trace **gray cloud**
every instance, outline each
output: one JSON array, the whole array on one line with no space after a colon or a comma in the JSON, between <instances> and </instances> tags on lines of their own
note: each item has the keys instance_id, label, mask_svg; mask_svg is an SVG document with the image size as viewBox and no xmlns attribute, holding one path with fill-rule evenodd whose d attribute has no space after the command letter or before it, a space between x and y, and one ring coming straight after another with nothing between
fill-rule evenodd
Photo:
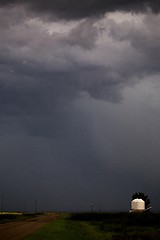
<instances>
[{"instance_id":1,"label":"gray cloud","mask_svg":"<svg viewBox=\"0 0 160 240\"><path fill-rule=\"evenodd\" d=\"M159 45L159 32L152 30L153 26L158 25L158 21L159 15L150 14L138 25L128 20L119 23L114 20L109 18L103 27L101 34L99 30L100 25L96 25L96 19L92 20L88 19L77 24L66 33L58 33L54 32L49 34L49 26L38 19L27 20L23 17L19 23L11 24L5 30L2 26L1 53L1 64L2 78L4 72L5 77L19 80L20 85L20 78L24 77L28 85L31 83L31 88L36 89L32 91L38 92L40 99L43 99L41 89L50 88L52 102L57 101L57 96L61 96L62 99L75 97L84 92L94 98L103 99L107 99L111 101L119 101L121 98L121 91L124 85L133 82L133 78L139 77L144 74L152 74L159 71L158 65L159 57L158 51ZM148 19L153 19L153 24L148 25ZM22 11L17 10L17 16ZM31 79L34 79L34 87ZM104 40L107 38L108 42Z\"/></svg>"},{"instance_id":2,"label":"gray cloud","mask_svg":"<svg viewBox=\"0 0 160 240\"><path fill-rule=\"evenodd\" d=\"M145 11L148 7L152 9L155 13L159 11L159 3L157 0L151 1L145 1L147 0L139 1L127 1L129 0L113 1L108 0L106 1L102 0L98 0L86 1L82 0L81 2L76 2L72 0L65 1L61 0L52 1L50 0L40 1L36 2L29 0L30 1L22 0L24 1L14 0L10 0L4 1L2 0L1 3L2 6L9 5L11 6L17 4L21 4L23 3L30 7L30 9L34 10L36 12L43 13L47 13L54 16L55 17L67 19L77 19L84 18L90 16L99 15L103 14L107 12L116 11L129 11L138 12Z\"/></svg>"},{"instance_id":3,"label":"gray cloud","mask_svg":"<svg viewBox=\"0 0 160 240\"><path fill-rule=\"evenodd\" d=\"M0 193L5 189L6 200L5 204L6 208L23 210L24 202L26 202L26 210L34 210L34 200L38 199L39 210L90 210L90 201L94 201L97 208L101 205L102 210L123 209L128 210L130 198L134 191L143 191L149 194L154 205L159 208L159 198L155 189L158 188L159 176L159 144L160 140L159 77L159 14L155 14L149 10L141 15L138 10L142 10L142 4L138 6L122 1L121 5L108 2L92 2L92 8L88 8L88 1L81 5L77 15L77 1L64 14L62 1L55 1L48 11L47 0L44 10L48 17L45 19L22 5L17 5L15 0L15 6L3 5L0 10L0 73L0 159L3 170L0 176ZM117 12L96 18L95 13L104 13L109 10L135 10L136 14ZM79 19L78 21L50 21L49 11L60 18L73 19ZM43 1L37 7L35 3L31 5L39 13L42 9ZM80 18L92 15L92 18L81 19ZM157 2L152 1L151 6ZM83 11L86 5L87 9Z\"/></svg>"},{"instance_id":4,"label":"gray cloud","mask_svg":"<svg viewBox=\"0 0 160 240\"><path fill-rule=\"evenodd\" d=\"M158 50L159 48L160 33L155 26L158 24L160 17L159 15L155 15L151 13L149 13L149 14L145 16L142 22L139 26L135 26L134 24L127 20L122 22L123 23L117 24L115 21L111 20L110 25L110 34L119 41L126 41L130 42L131 46L141 55L141 62L137 62L137 67L136 65L137 70L136 73L138 71L150 73L159 72L159 67L158 63L160 59L160 55ZM132 64L133 70L134 73L135 71L134 66ZM138 66L139 64L139 68L138 70ZM131 71L131 69L128 70Z\"/></svg>"},{"instance_id":5,"label":"gray cloud","mask_svg":"<svg viewBox=\"0 0 160 240\"><path fill-rule=\"evenodd\" d=\"M90 19L92 20L87 20L80 23L77 27L73 28L69 34L69 35L66 39L66 43L71 44L69 45L74 46L76 45L81 47L84 48L88 49L93 48L95 47L95 43L98 37L97 29L94 25L94 24L96 21L96 19Z\"/></svg>"}]
</instances>

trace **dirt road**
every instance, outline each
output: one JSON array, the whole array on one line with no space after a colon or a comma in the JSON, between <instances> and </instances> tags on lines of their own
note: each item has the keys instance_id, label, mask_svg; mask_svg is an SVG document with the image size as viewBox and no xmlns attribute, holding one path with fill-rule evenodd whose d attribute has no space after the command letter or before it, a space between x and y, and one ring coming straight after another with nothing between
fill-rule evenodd
<instances>
[{"instance_id":1,"label":"dirt road","mask_svg":"<svg viewBox=\"0 0 160 240\"><path fill-rule=\"evenodd\" d=\"M54 213L52 214L46 214L37 216L33 218L28 219L23 221L19 221L6 223L0 224L0 240L20 240L24 237L31 234L37 230L41 228L46 224L58 218L58 214Z\"/></svg>"}]
</instances>

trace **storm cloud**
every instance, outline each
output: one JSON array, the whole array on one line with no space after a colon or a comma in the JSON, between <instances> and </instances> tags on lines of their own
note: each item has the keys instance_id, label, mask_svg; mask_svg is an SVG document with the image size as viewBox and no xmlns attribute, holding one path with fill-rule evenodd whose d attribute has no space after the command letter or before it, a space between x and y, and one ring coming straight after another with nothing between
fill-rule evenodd
<instances>
[{"instance_id":1,"label":"storm cloud","mask_svg":"<svg viewBox=\"0 0 160 240\"><path fill-rule=\"evenodd\" d=\"M36 12L50 14L50 16L66 19L79 19L84 18L90 16L98 16L102 15L107 12L118 11L116 10L122 11L141 12L145 11L149 8L153 10L155 12L159 12L159 3L157 0L151 1L145 1L147 0L139 1L129 1L123 0L117 1L105 0L107 1L101 0L97 0L87 1L83 0L79 2L78 1L70 0L65 1L63 0L59 0L52 1L48 0L35 2L31 0L27 1L25 0L21 1L17 0L2 0L1 3L2 7L7 5L11 6L17 4L24 4L30 8L32 10Z\"/></svg>"},{"instance_id":2,"label":"storm cloud","mask_svg":"<svg viewBox=\"0 0 160 240\"><path fill-rule=\"evenodd\" d=\"M79 2L71 1L48 1L1 1L0 14L0 146L0 161L2 170L0 177L0 197L5 191L5 201L4 208L11 210L23 210L30 211L34 210L34 203L37 199L39 211L62 210L71 211L90 210L90 202L93 201L95 209L110 210L128 210L132 193L136 191L142 191L149 195L154 207L159 209L159 197L157 193L159 178L160 109L159 104L160 97L159 93L160 85L159 81L160 71L159 65L160 59L160 35L159 24L160 18L158 1L83 1Z\"/></svg>"}]
</instances>

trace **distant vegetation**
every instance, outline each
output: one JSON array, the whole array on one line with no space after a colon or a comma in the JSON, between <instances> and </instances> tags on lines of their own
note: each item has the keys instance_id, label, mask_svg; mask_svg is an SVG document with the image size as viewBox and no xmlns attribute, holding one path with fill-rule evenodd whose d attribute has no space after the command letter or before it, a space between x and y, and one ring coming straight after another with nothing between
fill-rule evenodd
<instances>
[{"instance_id":1,"label":"distant vegetation","mask_svg":"<svg viewBox=\"0 0 160 240\"><path fill-rule=\"evenodd\" d=\"M24 239L26 240L42 240L46 239L55 240L160 240L160 213L153 213L145 212L143 213L86 213L68 214L58 219L47 225L43 228L31 236Z\"/></svg>"},{"instance_id":2,"label":"distant vegetation","mask_svg":"<svg viewBox=\"0 0 160 240\"><path fill-rule=\"evenodd\" d=\"M132 195L132 200L136 199L137 198L141 199L145 202L145 206L146 210L148 208L150 208L150 202L151 204L149 197L145 194L142 192L137 192Z\"/></svg>"},{"instance_id":3,"label":"distant vegetation","mask_svg":"<svg viewBox=\"0 0 160 240\"><path fill-rule=\"evenodd\" d=\"M35 217L37 215L35 214L26 213L14 212L4 212L6 213L1 213L0 216L0 223L3 223L13 221L18 221L27 219L31 217Z\"/></svg>"}]
</instances>

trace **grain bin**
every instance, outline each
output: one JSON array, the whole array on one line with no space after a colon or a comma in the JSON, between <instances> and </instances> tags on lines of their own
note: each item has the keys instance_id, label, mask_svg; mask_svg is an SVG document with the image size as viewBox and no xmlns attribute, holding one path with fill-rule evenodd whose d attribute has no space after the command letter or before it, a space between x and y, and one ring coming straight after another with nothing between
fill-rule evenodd
<instances>
[{"instance_id":1,"label":"grain bin","mask_svg":"<svg viewBox=\"0 0 160 240\"><path fill-rule=\"evenodd\" d=\"M131 211L144 211L145 209L145 202L141 199L137 199L139 198L132 200L131 205Z\"/></svg>"}]
</instances>

